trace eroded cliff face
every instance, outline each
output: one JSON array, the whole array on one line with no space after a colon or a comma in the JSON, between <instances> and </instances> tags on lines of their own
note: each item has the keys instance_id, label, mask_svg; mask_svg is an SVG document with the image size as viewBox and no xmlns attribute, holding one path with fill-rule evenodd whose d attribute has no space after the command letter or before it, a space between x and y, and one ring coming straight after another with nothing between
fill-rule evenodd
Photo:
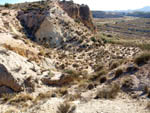
<instances>
[{"instance_id":1,"label":"eroded cliff face","mask_svg":"<svg viewBox=\"0 0 150 113\"><path fill-rule=\"evenodd\" d=\"M92 14L89 7L87 5L83 5L82 3L82 5L76 4L70 1L67 1L63 2L59 2L60 5L62 9L66 11L70 17L74 19L75 21L80 22L81 22L87 27L94 32L96 32L96 26L94 26L92 19L93 19L92 16Z\"/></svg>"},{"instance_id":2,"label":"eroded cliff face","mask_svg":"<svg viewBox=\"0 0 150 113\"><path fill-rule=\"evenodd\" d=\"M18 19L21 23L25 30L27 35L28 35L29 38L34 39L35 39L35 35L34 35L37 30L40 26L46 16L47 12L47 9L45 8L44 7L45 4L43 3L35 3L33 4L28 4L25 6L24 7L26 8L22 8L18 13L17 17Z\"/></svg>"},{"instance_id":3,"label":"eroded cliff face","mask_svg":"<svg viewBox=\"0 0 150 113\"><path fill-rule=\"evenodd\" d=\"M37 42L48 47L64 47L64 45L72 44L70 45L79 47L78 45L83 42L83 40L89 39L94 36L93 35L92 31L95 29L92 20L91 14L88 6L81 6L74 4L73 4L67 9L65 9L66 5L69 5L68 2L65 4L57 2L47 2L46 4L42 3L35 3L31 5L26 6L26 9L24 9L18 12L18 18L21 22L25 29L25 30L29 36ZM84 43L88 44L88 41ZM64 4L64 10L63 8L62 10L63 6ZM91 30L87 29L90 28ZM71 12L68 11L71 10Z\"/></svg>"}]
</instances>

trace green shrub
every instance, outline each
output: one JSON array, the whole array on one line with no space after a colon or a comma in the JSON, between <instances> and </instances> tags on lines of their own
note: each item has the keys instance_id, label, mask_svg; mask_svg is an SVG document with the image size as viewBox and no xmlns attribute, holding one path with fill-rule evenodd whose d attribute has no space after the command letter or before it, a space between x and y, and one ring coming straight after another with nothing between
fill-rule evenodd
<instances>
[{"instance_id":1,"label":"green shrub","mask_svg":"<svg viewBox=\"0 0 150 113\"><path fill-rule=\"evenodd\" d=\"M96 38L95 37L91 37L91 41L96 42Z\"/></svg>"},{"instance_id":2,"label":"green shrub","mask_svg":"<svg viewBox=\"0 0 150 113\"><path fill-rule=\"evenodd\" d=\"M4 7L6 8L10 8L11 6L11 4L7 3L5 3Z\"/></svg>"}]
</instances>

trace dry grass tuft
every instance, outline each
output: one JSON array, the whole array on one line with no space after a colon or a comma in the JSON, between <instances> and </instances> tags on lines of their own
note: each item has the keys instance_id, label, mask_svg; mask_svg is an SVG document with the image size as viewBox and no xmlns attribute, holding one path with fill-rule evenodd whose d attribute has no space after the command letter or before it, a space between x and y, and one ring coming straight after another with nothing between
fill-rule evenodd
<instances>
[{"instance_id":1,"label":"dry grass tuft","mask_svg":"<svg viewBox=\"0 0 150 113\"><path fill-rule=\"evenodd\" d=\"M16 94L2 94L1 97L2 103L8 102L10 100L16 96Z\"/></svg>"},{"instance_id":2,"label":"dry grass tuft","mask_svg":"<svg viewBox=\"0 0 150 113\"><path fill-rule=\"evenodd\" d=\"M20 93L18 94L3 94L1 98L2 102L2 103L6 103L12 105L23 108L26 107L28 107L29 106L27 102L29 101L33 102L34 99L33 96L28 93Z\"/></svg>"},{"instance_id":3,"label":"dry grass tuft","mask_svg":"<svg viewBox=\"0 0 150 113\"><path fill-rule=\"evenodd\" d=\"M34 103L38 102L39 101L44 99L48 99L52 97L52 93L48 91L48 92L43 93L39 93L37 97L34 99Z\"/></svg>"},{"instance_id":4,"label":"dry grass tuft","mask_svg":"<svg viewBox=\"0 0 150 113\"><path fill-rule=\"evenodd\" d=\"M58 109L56 113L74 113L76 108L75 106L72 106L68 103L62 103L64 104L60 104L58 107Z\"/></svg>"},{"instance_id":5,"label":"dry grass tuft","mask_svg":"<svg viewBox=\"0 0 150 113\"><path fill-rule=\"evenodd\" d=\"M68 97L66 97L68 101L73 101L80 100L82 98L81 93L77 92L74 94L70 94L66 96Z\"/></svg>"},{"instance_id":6,"label":"dry grass tuft","mask_svg":"<svg viewBox=\"0 0 150 113\"><path fill-rule=\"evenodd\" d=\"M17 104L21 103L19 104L24 103L28 101L33 101L33 97L29 94L25 93L27 94L21 93L15 96L7 102L12 105L19 105Z\"/></svg>"},{"instance_id":7,"label":"dry grass tuft","mask_svg":"<svg viewBox=\"0 0 150 113\"><path fill-rule=\"evenodd\" d=\"M40 58L40 56L39 58L36 54L29 50L23 48L15 47L14 47L10 45L4 44L3 47L16 53L24 57L28 58L32 61L39 62Z\"/></svg>"}]
</instances>

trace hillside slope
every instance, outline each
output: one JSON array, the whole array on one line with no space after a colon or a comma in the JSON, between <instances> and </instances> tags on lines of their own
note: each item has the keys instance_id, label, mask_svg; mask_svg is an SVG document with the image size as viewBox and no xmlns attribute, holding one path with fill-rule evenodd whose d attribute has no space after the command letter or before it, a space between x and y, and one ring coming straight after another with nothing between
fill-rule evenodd
<instances>
[{"instance_id":1,"label":"hillside slope","mask_svg":"<svg viewBox=\"0 0 150 113\"><path fill-rule=\"evenodd\" d=\"M65 113L69 110L76 113L120 113L136 112L139 113L149 113L148 109L146 109L147 103L147 92L143 97L139 96L143 91L145 87L149 85L149 63L141 67L136 65L133 61L135 56L143 51L137 47L130 47L119 45L107 44L105 40L101 37L99 37L93 32L95 29L89 8L87 7L89 6L73 4L66 9L69 3L62 3L54 1L48 1L46 2L39 2L16 4L8 8L1 7L0 16L0 113ZM70 11L74 12L72 16ZM142 73L147 76L141 76Z\"/></svg>"}]
</instances>

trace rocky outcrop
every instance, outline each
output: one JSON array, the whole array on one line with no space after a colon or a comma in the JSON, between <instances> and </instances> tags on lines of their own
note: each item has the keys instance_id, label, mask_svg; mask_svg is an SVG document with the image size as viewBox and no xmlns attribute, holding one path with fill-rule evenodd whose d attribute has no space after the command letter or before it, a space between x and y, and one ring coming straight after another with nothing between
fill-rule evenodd
<instances>
[{"instance_id":1,"label":"rocky outcrop","mask_svg":"<svg viewBox=\"0 0 150 113\"><path fill-rule=\"evenodd\" d=\"M76 4L70 1L66 1L64 2L59 2L61 7L62 7L62 9L66 11L68 14L68 15L74 19L76 20L74 21L80 22L80 21L87 27L94 32L96 32L96 28L93 23L92 18L92 14L89 7L87 5L83 5L82 3L82 5Z\"/></svg>"},{"instance_id":2,"label":"rocky outcrop","mask_svg":"<svg viewBox=\"0 0 150 113\"><path fill-rule=\"evenodd\" d=\"M22 85L18 84L17 80L14 79L13 75L9 72L8 71L4 65L2 64L0 64L0 86L6 86L10 88L11 88L16 91L20 91L21 90L21 86Z\"/></svg>"},{"instance_id":3,"label":"rocky outcrop","mask_svg":"<svg viewBox=\"0 0 150 113\"><path fill-rule=\"evenodd\" d=\"M43 12L39 11L28 11L30 12L19 11L17 18L21 21L22 27L23 25L26 30L28 34L28 36L32 38L33 39L34 39L34 35L36 31L39 27L40 25L43 21L46 15L46 11L41 11Z\"/></svg>"},{"instance_id":4,"label":"rocky outcrop","mask_svg":"<svg viewBox=\"0 0 150 113\"><path fill-rule=\"evenodd\" d=\"M0 88L1 86L0 90L4 91L4 89L8 90L9 88L13 90L14 91L18 92L24 90L24 85L25 85L24 83L27 78L31 76L34 78L36 78L37 75L37 71L40 69L35 63L31 63L27 61L27 59L11 51L5 49L1 47L0 48ZM3 87L4 86L6 87Z\"/></svg>"},{"instance_id":5,"label":"rocky outcrop","mask_svg":"<svg viewBox=\"0 0 150 113\"><path fill-rule=\"evenodd\" d=\"M37 42L46 46L47 47L61 47L68 44L65 43L71 43L73 42L74 44L82 40L84 40L92 37L92 33L91 32L88 28L94 29L94 24L93 26L91 14L88 6L80 6L80 9L77 9L79 14L80 15L76 15L77 12L76 11L72 11L75 13L72 15L68 15L70 16L67 15L72 13L66 11L65 9L63 10L61 5L57 2L50 2L52 3L47 3L47 8L41 10L39 7L40 5L40 7L43 6L39 3L34 10L33 5L35 4L32 4L32 11L30 7L27 7L26 10L19 11L17 16L18 18L21 22L25 29L25 30L29 36ZM84 23L87 27L86 27L82 24ZM39 8L39 10L36 9Z\"/></svg>"},{"instance_id":6,"label":"rocky outcrop","mask_svg":"<svg viewBox=\"0 0 150 113\"><path fill-rule=\"evenodd\" d=\"M65 84L68 84L73 81L72 77L68 75L62 74L57 74L52 77L50 77L48 76L49 77L46 76L41 79L41 81L45 84L53 86L61 86Z\"/></svg>"}]
</instances>

